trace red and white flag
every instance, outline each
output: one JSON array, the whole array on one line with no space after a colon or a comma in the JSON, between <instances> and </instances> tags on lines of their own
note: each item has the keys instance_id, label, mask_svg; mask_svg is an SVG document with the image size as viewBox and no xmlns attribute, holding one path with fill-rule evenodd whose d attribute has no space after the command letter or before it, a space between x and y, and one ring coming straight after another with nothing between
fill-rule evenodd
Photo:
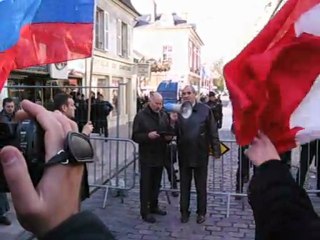
<instances>
[{"instance_id":1,"label":"red and white flag","mask_svg":"<svg viewBox=\"0 0 320 240\"><path fill-rule=\"evenodd\" d=\"M250 143L260 130L269 136L280 152L286 151L300 144L309 142L320 137L320 0L289 0L256 37L242 51L239 55L225 66L224 73L232 104L235 124L234 128L237 141L240 145L246 145Z\"/></svg>"}]
</instances>

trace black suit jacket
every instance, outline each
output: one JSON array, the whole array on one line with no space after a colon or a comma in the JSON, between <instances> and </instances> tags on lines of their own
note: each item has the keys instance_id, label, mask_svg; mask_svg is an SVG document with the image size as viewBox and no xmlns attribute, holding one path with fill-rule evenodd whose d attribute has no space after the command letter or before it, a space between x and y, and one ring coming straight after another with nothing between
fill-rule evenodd
<instances>
[{"instance_id":1,"label":"black suit jacket","mask_svg":"<svg viewBox=\"0 0 320 240\"><path fill-rule=\"evenodd\" d=\"M166 113L162 111L158 114L152 111L150 107L147 107L137 113L134 120L133 127L132 139L139 144L139 159L140 163L149 166L156 167L160 166L164 166L164 162L166 157L167 149L167 141L162 137L153 140L148 137L148 133L153 131L162 132L169 131L170 127L168 117Z\"/></svg>"},{"instance_id":2,"label":"black suit jacket","mask_svg":"<svg viewBox=\"0 0 320 240\"><path fill-rule=\"evenodd\" d=\"M209 146L211 145L214 157L220 157L220 144L218 131L216 122L212 113L211 109L206 105L202 103L196 103L193 109L192 115L187 119L185 119L180 116L176 127L177 131L179 163L182 166L194 167L201 166L208 164L209 152Z\"/></svg>"}]
</instances>

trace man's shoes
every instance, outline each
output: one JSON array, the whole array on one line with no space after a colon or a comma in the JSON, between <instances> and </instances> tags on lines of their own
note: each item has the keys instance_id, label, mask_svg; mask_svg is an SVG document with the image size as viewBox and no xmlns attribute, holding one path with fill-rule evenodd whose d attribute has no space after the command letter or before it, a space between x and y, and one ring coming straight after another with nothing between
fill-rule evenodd
<instances>
[{"instance_id":1,"label":"man's shoes","mask_svg":"<svg viewBox=\"0 0 320 240\"><path fill-rule=\"evenodd\" d=\"M181 216L181 220L180 218L181 223L187 223L189 220L189 214L187 213L182 213Z\"/></svg>"},{"instance_id":2,"label":"man's shoes","mask_svg":"<svg viewBox=\"0 0 320 240\"><path fill-rule=\"evenodd\" d=\"M11 225L11 221L5 216L1 215L3 216L0 216L0 224L5 225Z\"/></svg>"},{"instance_id":3,"label":"man's shoes","mask_svg":"<svg viewBox=\"0 0 320 240\"><path fill-rule=\"evenodd\" d=\"M179 197L179 193L174 191L170 193L172 194L171 195L176 198L177 197Z\"/></svg>"},{"instance_id":4,"label":"man's shoes","mask_svg":"<svg viewBox=\"0 0 320 240\"><path fill-rule=\"evenodd\" d=\"M150 223L155 223L156 221L156 220L152 215L148 214L144 216L142 216L143 221Z\"/></svg>"},{"instance_id":5,"label":"man's shoes","mask_svg":"<svg viewBox=\"0 0 320 240\"><path fill-rule=\"evenodd\" d=\"M198 215L196 221L198 224L203 224L201 223L205 222L206 219L204 215Z\"/></svg>"},{"instance_id":6,"label":"man's shoes","mask_svg":"<svg viewBox=\"0 0 320 240\"><path fill-rule=\"evenodd\" d=\"M158 215L164 216L168 213L166 211L159 209L161 208L158 208L150 210L150 213Z\"/></svg>"}]
</instances>

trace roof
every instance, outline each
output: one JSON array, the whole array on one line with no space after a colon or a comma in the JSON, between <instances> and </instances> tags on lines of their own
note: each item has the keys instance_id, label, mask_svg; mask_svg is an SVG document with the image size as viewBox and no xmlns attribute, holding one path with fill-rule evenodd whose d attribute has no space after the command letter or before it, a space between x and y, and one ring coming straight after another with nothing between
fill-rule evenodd
<instances>
[{"instance_id":1,"label":"roof","mask_svg":"<svg viewBox=\"0 0 320 240\"><path fill-rule=\"evenodd\" d=\"M152 24L151 14L146 14L148 15L143 15L139 17L136 18L137 23L136 23L135 27L137 27L145 25ZM170 14L170 16L171 18L172 16L172 21L174 26L182 24L187 24L187 20L184 19L179 16L175 13ZM163 20L161 19L169 15L165 14L159 14L155 17L155 21L158 22Z\"/></svg>"},{"instance_id":2,"label":"roof","mask_svg":"<svg viewBox=\"0 0 320 240\"><path fill-rule=\"evenodd\" d=\"M135 13L139 16L141 16L141 14L137 11L133 5L132 6L131 0L119 0L120 2L126 6Z\"/></svg>"}]
</instances>

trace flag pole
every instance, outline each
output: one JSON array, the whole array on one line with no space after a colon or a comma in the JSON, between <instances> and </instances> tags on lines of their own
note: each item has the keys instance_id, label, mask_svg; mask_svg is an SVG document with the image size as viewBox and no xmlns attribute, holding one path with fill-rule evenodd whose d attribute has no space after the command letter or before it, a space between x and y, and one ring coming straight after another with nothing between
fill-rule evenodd
<instances>
[{"instance_id":1,"label":"flag pole","mask_svg":"<svg viewBox=\"0 0 320 240\"><path fill-rule=\"evenodd\" d=\"M91 118L91 99L92 83L93 69L94 55L94 51L95 33L95 24L96 18L95 20L96 13L95 15L96 9L96 2L97 1L93 0L93 22L92 39L92 54L90 59L89 76L89 90L88 107L87 118L87 122L89 122ZM87 74L86 76L88 76Z\"/></svg>"},{"instance_id":2,"label":"flag pole","mask_svg":"<svg viewBox=\"0 0 320 240\"><path fill-rule=\"evenodd\" d=\"M269 20L271 20L274 16L278 10L284 0L279 0L277 4L270 17Z\"/></svg>"}]
</instances>

